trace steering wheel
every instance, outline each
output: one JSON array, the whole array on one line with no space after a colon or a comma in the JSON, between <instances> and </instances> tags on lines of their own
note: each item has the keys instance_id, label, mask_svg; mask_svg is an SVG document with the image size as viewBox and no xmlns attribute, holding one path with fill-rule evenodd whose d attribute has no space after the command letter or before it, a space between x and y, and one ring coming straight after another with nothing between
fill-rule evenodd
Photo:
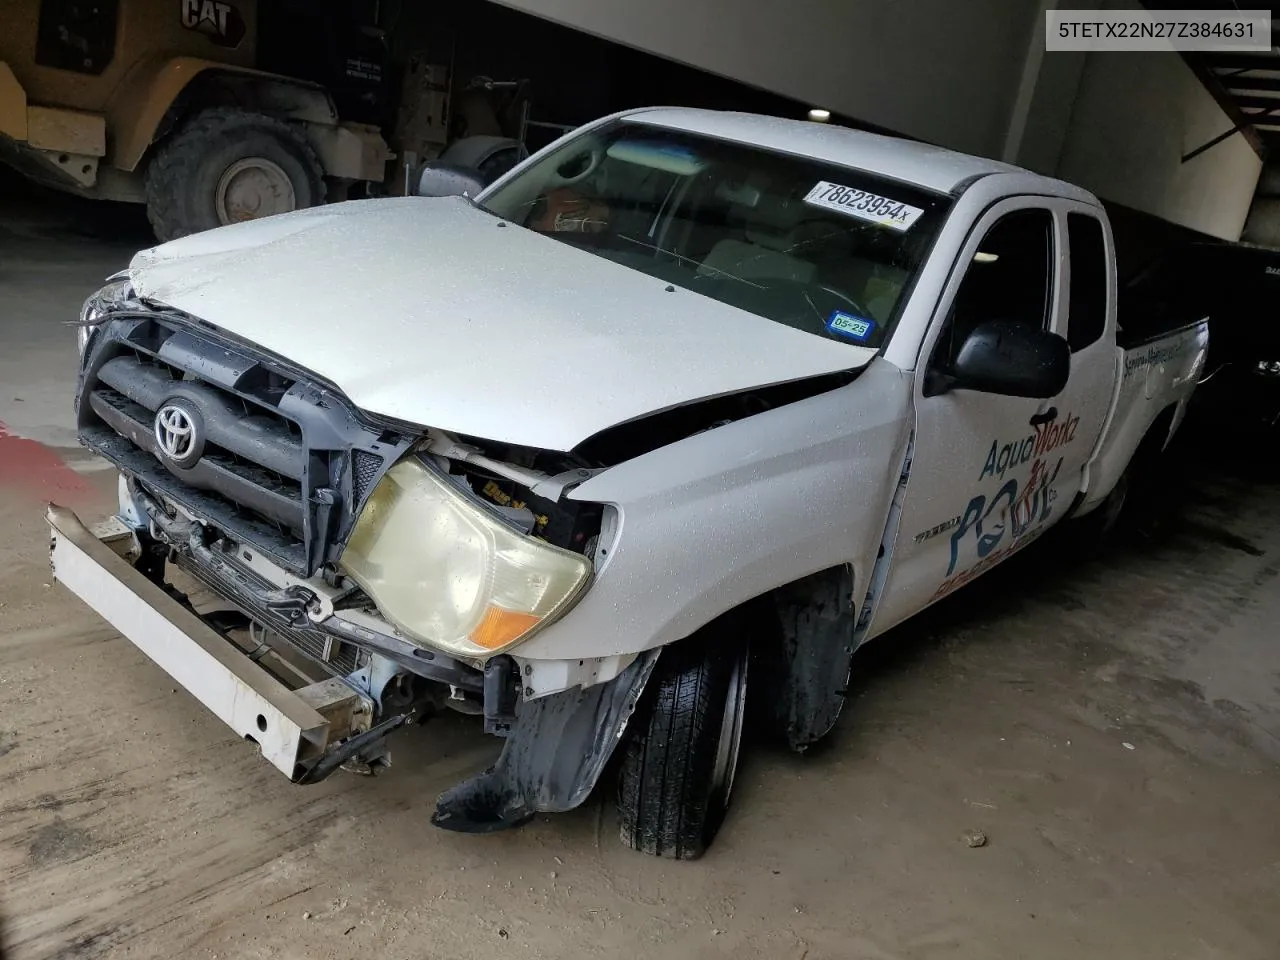
<instances>
[{"instance_id":1,"label":"steering wheel","mask_svg":"<svg viewBox=\"0 0 1280 960\"><path fill-rule=\"evenodd\" d=\"M791 320L780 320L788 325L832 339L838 339L844 342L853 342L851 338L841 337L827 329L827 320L836 309L870 321L874 324L873 316L864 307L845 292L829 285L787 281L783 287L770 285L778 292L787 288L795 307Z\"/></svg>"},{"instance_id":2,"label":"steering wheel","mask_svg":"<svg viewBox=\"0 0 1280 960\"><path fill-rule=\"evenodd\" d=\"M827 285L787 280L766 282L766 288L774 303L776 312L771 312L775 320L801 330L844 342L855 342L849 338L843 338L827 329L827 320L836 309L871 321L872 315L859 303L842 290Z\"/></svg>"},{"instance_id":3,"label":"steering wheel","mask_svg":"<svg viewBox=\"0 0 1280 960\"><path fill-rule=\"evenodd\" d=\"M569 158L559 165L549 178L548 186L565 186L578 183L590 176L599 166L605 157L605 151L602 145L596 144L586 155L587 162L581 171L565 176L560 171L566 167L579 161L583 155L579 154Z\"/></svg>"},{"instance_id":4,"label":"steering wheel","mask_svg":"<svg viewBox=\"0 0 1280 960\"><path fill-rule=\"evenodd\" d=\"M818 291L825 294L829 297L846 305L849 309L848 311L859 317L874 321L873 316L865 308L846 293L833 287L824 284L817 287Z\"/></svg>"}]
</instances>

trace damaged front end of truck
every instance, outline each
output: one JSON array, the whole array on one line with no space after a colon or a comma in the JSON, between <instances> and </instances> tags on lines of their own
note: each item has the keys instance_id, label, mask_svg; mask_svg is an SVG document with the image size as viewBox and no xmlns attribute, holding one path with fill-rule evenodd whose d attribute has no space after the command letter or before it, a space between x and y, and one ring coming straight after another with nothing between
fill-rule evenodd
<instances>
[{"instance_id":1,"label":"damaged front end of truck","mask_svg":"<svg viewBox=\"0 0 1280 960\"><path fill-rule=\"evenodd\" d=\"M568 611L587 587L612 530L604 506L561 498L594 471L571 455L504 449L505 462L450 434L379 420L356 410L336 389L174 311L156 309L125 292L86 322L76 410L81 441L121 471L118 524L96 537L65 509L51 508L54 573L93 606L138 644L297 783L317 782L341 767L372 773L389 762L387 735L446 709L474 715L507 743L494 769L444 796L434 820L447 828L480 830L522 822L536 811L570 809L591 791L643 689L656 654L583 659L534 672L521 666L517 646Z\"/></svg>"},{"instance_id":2,"label":"damaged front end of truck","mask_svg":"<svg viewBox=\"0 0 1280 960\"><path fill-rule=\"evenodd\" d=\"M789 152L650 123L648 116L593 125L475 198L379 198L231 225L147 249L85 305L76 411L80 440L121 472L119 530L98 539L63 510L51 511L55 575L296 782L314 782L340 768L372 773L388 763L388 734L445 710L472 714L505 743L495 765L440 796L433 821L452 830L491 831L581 804L617 753L619 836L645 852L689 859L706 850L728 807L745 721L749 673L755 702L772 709L791 747L802 750L830 731L844 701L851 659L908 444L911 377L879 354L903 297L949 207L947 198ZM844 185L878 206L864 217L812 201ZM565 191L601 190L615 184L584 221Z\"/></svg>"},{"instance_id":3,"label":"damaged front end of truck","mask_svg":"<svg viewBox=\"0 0 1280 960\"><path fill-rule=\"evenodd\" d=\"M517 825L539 812L567 811L583 802L597 783L643 694L661 648L592 657L527 660L520 646L572 610L612 551L620 527L616 507L566 495L610 467L686 437L837 387L854 375L842 373L707 400L601 431L567 454L485 441L369 415L317 377L169 307L144 301L118 279L82 320L77 412L80 440L120 470L118 517L92 534L72 512L50 508L55 574L296 783L316 783L340 768L371 774L390 764L389 734L448 710L474 715L505 744L494 766L441 795L432 822L448 829L481 832Z\"/></svg>"}]
</instances>

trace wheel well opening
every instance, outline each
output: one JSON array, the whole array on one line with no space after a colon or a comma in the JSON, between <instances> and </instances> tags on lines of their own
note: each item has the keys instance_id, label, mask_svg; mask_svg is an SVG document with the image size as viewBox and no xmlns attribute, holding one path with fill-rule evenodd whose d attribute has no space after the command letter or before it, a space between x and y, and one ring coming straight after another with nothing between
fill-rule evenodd
<instances>
[{"instance_id":1,"label":"wheel well opening","mask_svg":"<svg viewBox=\"0 0 1280 960\"><path fill-rule=\"evenodd\" d=\"M1149 456L1166 451L1172 439L1170 432L1176 415L1177 403L1166 406L1157 414L1135 454L1135 458L1144 455Z\"/></svg>"},{"instance_id":2,"label":"wheel well opening","mask_svg":"<svg viewBox=\"0 0 1280 960\"><path fill-rule=\"evenodd\" d=\"M327 92L319 87L285 78L255 76L219 69L207 69L192 79L171 103L156 130L143 159L145 163L153 157L159 145L166 141L187 121L202 111L222 107L284 119L331 125L338 122L336 107Z\"/></svg>"},{"instance_id":3,"label":"wheel well opening","mask_svg":"<svg viewBox=\"0 0 1280 960\"><path fill-rule=\"evenodd\" d=\"M730 613L742 617L751 638L753 667L752 695L763 717L793 750L803 751L831 731L843 707L854 649L857 612L854 606L854 571L850 565L842 563L775 588L743 604Z\"/></svg>"}]
</instances>

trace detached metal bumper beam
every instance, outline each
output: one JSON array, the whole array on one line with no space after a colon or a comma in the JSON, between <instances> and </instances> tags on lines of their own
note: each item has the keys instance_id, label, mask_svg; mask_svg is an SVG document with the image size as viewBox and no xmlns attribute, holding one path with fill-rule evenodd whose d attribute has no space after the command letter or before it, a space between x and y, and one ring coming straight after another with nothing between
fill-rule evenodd
<instances>
[{"instance_id":1,"label":"detached metal bumper beam","mask_svg":"<svg viewBox=\"0 0 1280 960\"><path fill-rule=\"evenodd\" d=\"M265 758L293 781L300 781L319 762L332 740L352 733L351 726L325 708L331 700L349 720L352 698L362 699L338 680L294 692L152 582L87 528L73 512L51 504L47 514L52 536L51 555L54 576L121 633L241 737L256 742ZM319 711L330 712L332 721Z\"/></svg>"}]
</instances>

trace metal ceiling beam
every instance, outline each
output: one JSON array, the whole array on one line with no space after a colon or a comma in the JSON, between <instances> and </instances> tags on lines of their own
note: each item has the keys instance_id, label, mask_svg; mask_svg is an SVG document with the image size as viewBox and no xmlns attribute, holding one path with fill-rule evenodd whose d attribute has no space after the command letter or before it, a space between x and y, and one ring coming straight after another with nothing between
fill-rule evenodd
<instances>
[{"instance_id":1,"label":"metal ceiling beam","mask_svg":"<svg viewBox=\"0 0 1280 960\"><path fill-rule=\"evenodd\" d=\"M1206 52L1200 54L1201 61L1207 66L1216 69L1245 70L1253 69L1280 70L1280 54L1272 53L1244 53Z\"/></svg>"},{"instance_id":2,"label":"metal ceiling beam","mask_svg":"<svg viewBox=\"0 0 1280 960\"><path fill-rule=\"evenodd\" d=\"M1231 132L1240 132L1258 156L1265 159L1267 148L1263 140L1251 124L1253 120L1241 110L1239 105L1223 86L1221 78L1210 70L1210 63L1204 56L1184 53L1183 58L1204 87L1214 99L1232 123ZM1280 57L1275 57L1275 66L1280 67Z\"/></svg>"},{"instance_id":3,"label":"metal ceiling beam","mask_svg":"<svg viewBox=\"0 0 1280 960\"><path fill-rule=\"evenodd\" d=\"M1280 96L1273 97L1261 96L1244 96L1236 95L1231 98L1242 111L1253 109L1274 110L1280 109ZM1252 115L1248 113L1243 114L1246 118Z\"/></svg>"},{"instance_id":4,"label":"metal ceiling beam","mask_svg":"<svg viewBox=\"0 0 1280 960\"><path fill-rule=\"evenodd\" d=\"M1280 78L1258 78L1242 75L1223 76L1219 74L1219 79L1229 91L1242 90L1259 90L1280 92Z\"/></svg>"}]
</instances>

